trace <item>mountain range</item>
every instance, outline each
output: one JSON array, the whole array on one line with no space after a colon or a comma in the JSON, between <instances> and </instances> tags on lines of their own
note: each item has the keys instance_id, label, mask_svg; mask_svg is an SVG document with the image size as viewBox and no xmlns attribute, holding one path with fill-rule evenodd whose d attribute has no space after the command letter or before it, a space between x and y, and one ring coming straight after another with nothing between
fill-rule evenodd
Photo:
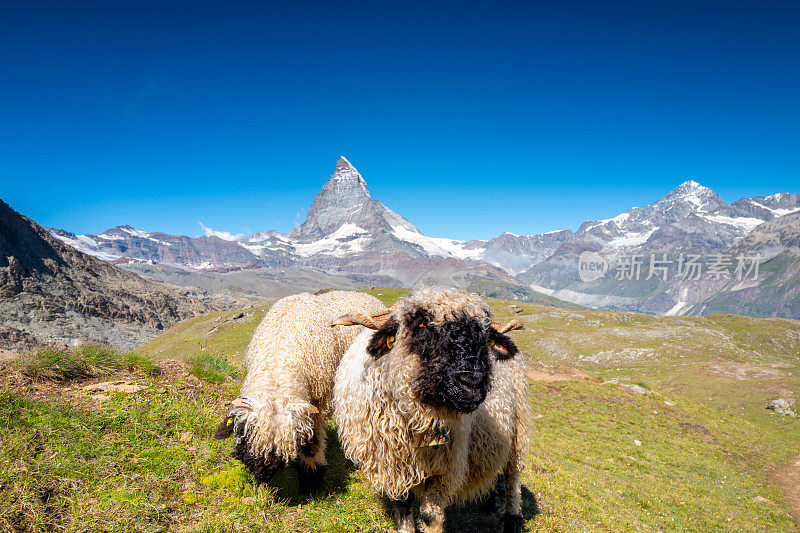
<instances>
[{"instance_id":1,"label":"mountain range","mask_svg":"<svg viewBox=\"0 0 800 533\"><path fill-rule=\"evenodd\" d=\"M793 245L779 244L780 253L764 259L763 272L773 272L778 255L786 273L756 282L748 290L757 290L761 282L781 287L786 298L755 304L741 286L705 276L697 280L678 279L680 255L742 254L751 241L757 241L763 224L794 227L792 213L800 212L800 195L789 193L742 199L729 205L711 189L688 180L651 205L632 208L610 219L585 221L576 231L566 230L527 236L504 233L492 239L464 241L426 236L412 223L371 196L365 179L345 157L339 158L334 172L313 200L305 222L287 234L269 230L245 236L205 229L205 237L193 238L118 226L100 234L80 235L52 228L52 235L79 250L135 271L162 271L157 277L174 282L178 271L200 271L209 276L242 276L236 272L264 273L267 278L299 272L325 283L346 286L365 284L396 286L444 284L481 292L486 295L522 299L541 299L543 294L577 304L597 308L615 308L665 314L689 314L713 312L735 312L757 316L796 316L796 265ZM585 282L578 276L581 253L595 253L610 266L601 278ZM619 281L614 272L631 256L642 256L642 279ZM653 254L669 264L666 276L651 276L648 261ZM774 229L781 235L792 230Z\"/></svg>"}]
</instances>

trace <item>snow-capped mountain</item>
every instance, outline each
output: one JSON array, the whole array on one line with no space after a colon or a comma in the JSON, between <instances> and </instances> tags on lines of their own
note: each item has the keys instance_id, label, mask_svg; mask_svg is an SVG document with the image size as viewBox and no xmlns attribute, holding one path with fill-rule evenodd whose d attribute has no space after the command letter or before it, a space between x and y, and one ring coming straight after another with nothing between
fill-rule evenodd
<instances>
[{"instance_id":1,"label":"snow-capped mountain","mask_svg":"<svg viewBox=\"0 0 800 533\"><path fill-rule=\"evenodd\" d=\"M315 258L344 258L357 256L365 253L404 254L413 257L451 258L468 261L483 261L513 274L519 273L552 254L557 248L572 238L572 231L566 230L531 236L521 236L505 233L488 241L464 241L426 236L409 221L371 196L365 179L346 158L340 156L334 173L314 199L305 222L286 236L273 232L253 235L238 242L256 255L279 250L286 251L313 263Z\"/></svg>"},{"instance_id":2,"label":"snow-capped mountain","mask_svg":"<svg viewBox=\"0 0 800 533\"><path fill-rule=\"evenodd\" d=\"M748 314L757 316L800 317L800 212L794 212L775 218L759 226L728 251L732 256L753 257L757 255L763 258L760 274L756 280L749 279L741 280L735 278L723 280L723 286L710 297L698 303L696 307L689 310L694 314L725 313Z\"/></svg>"},{"instance_id":3,"label":"snow-capped mountain","mask_svg":"<svg viewBox=\"0 0 800 533\"><path fill-rule=\"evenodd\" d=\"M654 203L644 207L635 207L610 219L585 222L575 234L575 238L546 259L518 276L536 289L556 297L591 307L615 307L656 313L681 314L700 309L697 305L716 294L726 284L718 279L704 278L686 281L679 278L678 265L689 255L702 257L704 262L721 254L729 254L729 261L735 260L729 250L763 224L777 217L800 211L800 196L788 193L737 201L729 206L712 190L694 181L687 181ZM603 277L590 281L581 280L579 274L579 258L583 252L594 252L611 266ZM635 257L641 262L641 277L635 280L618 280L614 268ZM668 276L651 277L649 262L658 259L668 270Z\"/></svg>"},{"instance_id":4,"label":"snow-capped mountain","mask_svg":"<svg viewBox=\"0 0 800 533\"><path fill-rule=\"evenodd\" d=\"M555 250L568 232L557 232L525 243L524 249L506 253L502 250L504 238L491 241L463 241L425 236L410 222L371 196L365 179L345 157L337 161L335 171L314 199L305 222L292 232L263 231L246 236L236 235L203 226L204 237L194 238L146 231L122 225L96 235L77 235L61 230L50 230L55 237L87 253L118 263L137 261L181 268L224 271L234 268L281 266L316 269L323 273L400 286L441 283L468 288L481 279L483 289L510 297L531 296L532 290L500 268L504 260L513 256L523 257L523 269L536 257L545 257ZM544 243L541 251L534 245Z\"/></svg>"},{"instance_id":5,"label":"snow-capped mountain","mask_svg":"<svg viewBox=\"0 0 800 533\"><path fill-rule=\"evenodd\" d=\"M300 242L311 242L336 234L345 237L349 235L378 235L382 233L405 232L421 235L420 231L410 222L384 205L379 201L371 198L366 182L361 175L343 155L337 162L334 174L328 179L314 199L305 222L290 233L290 237Z\"/></svg>"},{"instance_id":6,"label":"snow-capped mountain","mask_svg":"<svg viewBox=\"0 0 800 533\"><path fill-rule=\"evenodd\" d=\"M577 279L577 257L587 249L613 261L627 254L660 252L675 255L689 251L704 253L726 250L748 235L759 224L800 210L800 195L788 193L742 199L728 206L713 190L690 179L650 205L632 208L610 219L585 221L576 232L566 230L523 236L506 232L490 240L463 241L424 235L414 224L371 196L366 180L346 158L340 156L333 173L314 198L304 223L289 233L267 230L245 236L203 227L204 237L195 238L147 231L119 225L98 235L77 235L61 230L50 230L53 235L77 249L110 261L144 261L182 268L214 270L269 266L313 268L331 275L380 276L401 285L441 282L467 285L478 276L488 276L500 284L516 287L529 284L536 290L584 292L588 289ZM665 292L656 298L657 303L643 306L642 301L627 294L623 297L610 290L596 298L596 287L572 300L585 305L619 305L658 312L673 308L676 300ZM630 292L630 288L620 288L617 292Z\"/></svg>"},{"instance_id":7,"label":"snow-capped mountain","mask_svg":"<svg viewBox=\"0 0 800 533\"><path fill-rule=\"evenodd\" d=\"M730 209L731 214L742 217L749 217L766 220L772 220L800 210L800 195L788 193L780 193L765 197L745 198L731 204Z\"/></svg>"},{"instance_id":8,"label":"snow-capped mountain","mask_svg":"<svg viewBox=\"0 0 800 533\"><path fill-rule=\"evenodd\" d=\"M752 216L743 210L733 210L711 189L703 186L690 179L671 191L658 201L644 207L634 207L610 219L585 222L576 233L576 239L587 241L595 241L605 249L626 249L643 245L657 232L674 224L679 224L691 216L705 222L729 245L769 218Z\"/></svg>"},{"instance_id":9,"label":"snow-capped mountain","mask_svg":"<svg viewBox=\"0 0 800 533\"><path fill-rule=\"evenodd\" d=\"M368 252L385 253L403 253L415 257L451 257L459 259L478 259L479 253L465 248L463 241L426 237L410 222L371 196L367 184L361 175L346 158L340 156L333 175L328 179L314 199L304 223L288 234L279 234L275 232L261 233L239 240L240 244L255 254L260 255L277 250L286 250L299 260L319 256L348 257Z\"/></svg>"},{"instance_id":10,"label":"snow-capped mountain","mask_svg":"<svg viewBox=\"0 0 800 533\"><path fill-rule=\"evenodd\" d=\"M62 230L49 230L53 236L83 252L112 262L124 259L161 263L173 266L196 269L209 268L228 268L255 265L277 265L288 264L278 256L256 257L237 242L223 239L216 236L206 236L195 238L184 236L176 236L158 232L149 232L126 225L114 227L100 234L78 235Z\"/></svg>"}]
</instances>

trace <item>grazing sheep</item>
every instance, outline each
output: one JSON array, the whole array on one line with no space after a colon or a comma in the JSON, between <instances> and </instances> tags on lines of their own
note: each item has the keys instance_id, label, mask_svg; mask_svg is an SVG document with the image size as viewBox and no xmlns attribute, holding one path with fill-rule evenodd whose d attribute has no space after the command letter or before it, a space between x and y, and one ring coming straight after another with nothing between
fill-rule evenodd
<instances>
[{"instance_id":1,"label":"grazing sheep","mask_svg":"<svg viewBox=\"0 0 800 533\"><path fill-rule=\"evenodd\" d=\"M343 354L363 328L330 327L331 321L345 313L358 312L377 313L386 308L377 298L364 293L333 291L316 296L306 293L285 297L274 304L256 329L245 354L247 372L239 396L215 432L216 439L235 435L235 454L253 474L257 483L266 482L281 468L299 459L301 489L308 490L318 489L324 475L326 438L323 422L330 411L330 402L336 368Z\"/></svg>"},{"instance_id":2,"label":"grazing sheep","mask_svg":"<svg viewBox=\"0 0 800 533\"><path fill-rule=\"evenodd\" d=\"M491 492L500 474L504 475L506 494L503 520L505 532L522 532L520 471L524 460L530 422L524 361L512 340L504 333L524 327L516 320L504 325L494 322L488 306L476 295L449 289L423 289L412 292L386 312L370 316L350 314L334 321L333 325L360 324L377 331L363 331L344 355L334 380L334 413L345 455L360 467L372 486L396 502L398 529L403 533L415 531L411 503L412 494L420 500L420 526L424 532L442 532L445 508L452 502L476 501Z\"/></svg>"}]
</instances>

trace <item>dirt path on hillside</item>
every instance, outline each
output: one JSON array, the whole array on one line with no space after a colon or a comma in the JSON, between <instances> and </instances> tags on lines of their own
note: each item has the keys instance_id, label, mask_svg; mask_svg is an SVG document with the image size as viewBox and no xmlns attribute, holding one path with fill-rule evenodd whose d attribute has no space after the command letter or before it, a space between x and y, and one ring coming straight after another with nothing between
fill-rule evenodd
<instances>
[{"instance_id":1,"label":"dirt path on hillside","mask_svg":"<svg viewBox=\"0 0 800 533\"><path fill-rule=\"evenodd\" d=\"M772 473L773 479L780 485L783 490L789 510L798 522L799 532L800 530L800 456L797 456L789 463L776 468Z\"/></svg>"}]
</instances>

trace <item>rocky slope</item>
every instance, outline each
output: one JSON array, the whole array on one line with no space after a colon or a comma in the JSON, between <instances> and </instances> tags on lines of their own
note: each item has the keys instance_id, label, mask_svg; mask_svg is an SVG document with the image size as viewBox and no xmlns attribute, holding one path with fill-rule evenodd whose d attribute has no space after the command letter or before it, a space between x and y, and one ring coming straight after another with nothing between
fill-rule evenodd
<instances>
[{"instance_id":1,"label":"rocky slope","mask_svg":"<svg viewBox=\"0 0 800 533\"><path fill-rule=\"evenodd\" d=\"M0 339L0 346L19 349L32 344L64 344L79 340L107 343L123 348L131 348L151 338L165 328L181 320L209 309L207 305L158 283L124 271L106 262L83 253L52 237L49 232L0 201Z\"/></svg>"},{"instance_id":2,"label":"rocky slope","mask_svg":"<svg viewBox=\"0 0 800 533\"><path fill-rule=\"evenodd\" d=\"M800 213L793 213L761 224L743 240L728 251L733 257L761 257L759 273L755 280L747 279L742 281L735 279L726 280L720 289L707 299L690 310L691 314L725 313L747 314L753 316L774 317L779 316L800 317Z\"/></svg>"}]
</instances>

